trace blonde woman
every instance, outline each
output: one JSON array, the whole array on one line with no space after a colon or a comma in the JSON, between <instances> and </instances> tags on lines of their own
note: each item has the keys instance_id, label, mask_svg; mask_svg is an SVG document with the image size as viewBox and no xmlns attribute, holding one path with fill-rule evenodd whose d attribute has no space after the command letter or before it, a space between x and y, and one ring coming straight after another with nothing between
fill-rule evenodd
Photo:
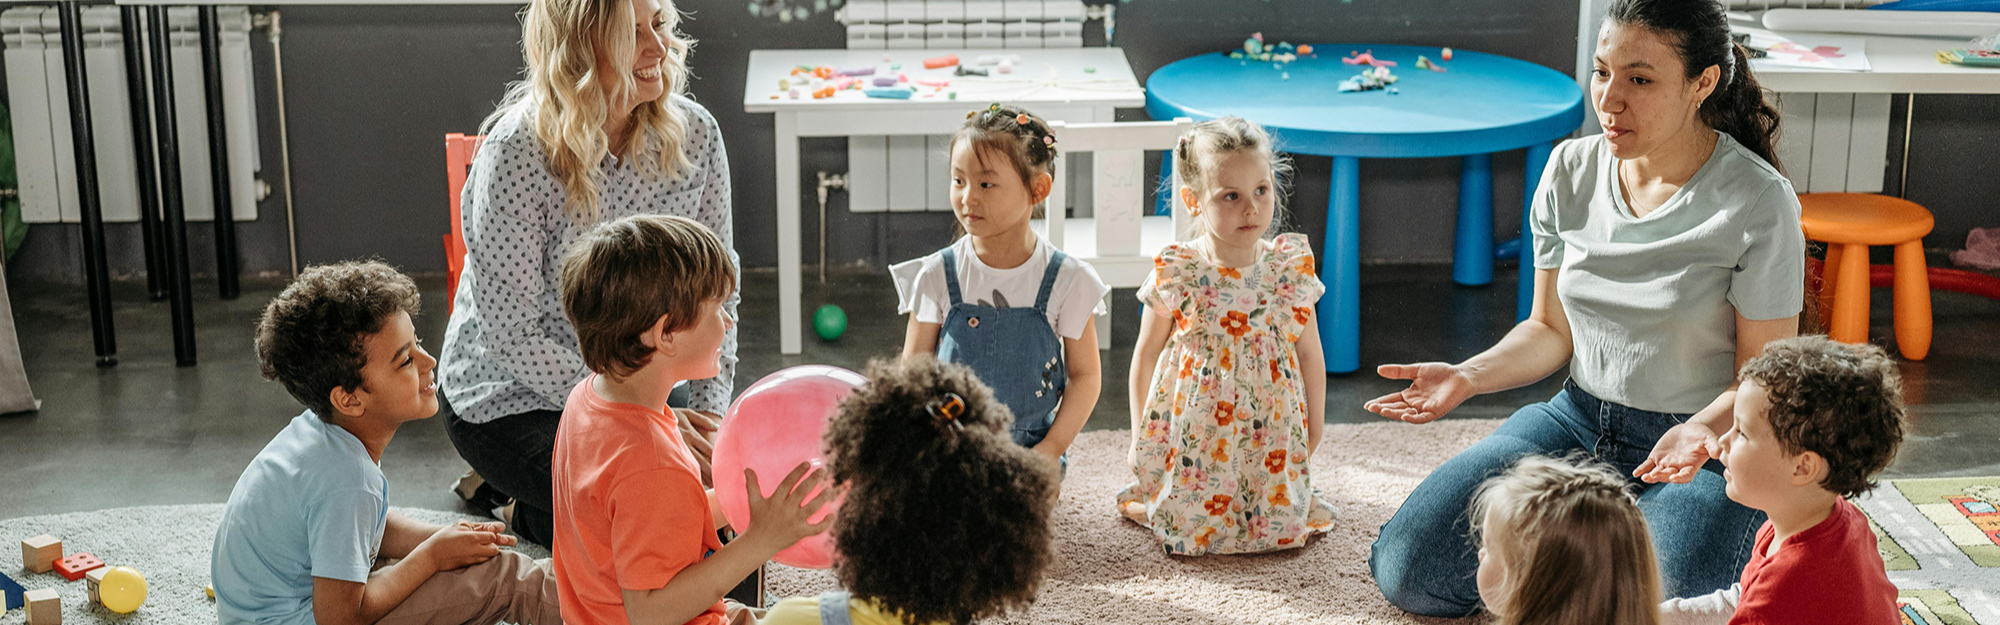
<instances>
[{"instance_id":1,"label":"blonde woman","mask_svg":"<svg viewBox=\"0 0 2000 625\"><path fill-rule=\"evenodd\" d=\"M497 514L527 540L548 545L551 535L551 453L567 392L589 373L560 303L560 259L571 243L598 223L638 213L689 217L713 230L727 247L733 236L727 157L717 123L706 109L683 96L691 40L677 32L679 15L669 0L534 0L523 14L527 79L515 85L483 127L485 138L462 193L463 231L468 252L442 350L440 412L456 449L493 490L478 497L481 507L513 504ZM737 338L732 327L722 349L720 375L676 389L673 417L705 466L712 432L732 393ZM734 317L738 299L732 293L725 310Z\"/></svg>"}]
</instances>

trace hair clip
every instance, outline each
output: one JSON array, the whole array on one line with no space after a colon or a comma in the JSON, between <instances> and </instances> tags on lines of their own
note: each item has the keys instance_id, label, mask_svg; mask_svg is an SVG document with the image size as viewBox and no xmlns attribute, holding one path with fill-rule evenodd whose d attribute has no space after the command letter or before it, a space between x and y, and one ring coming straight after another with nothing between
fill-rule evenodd
<instances>
[{"instance_id":1,"label":"hair clip","mask_svg":"<svg viewBox=\"0 0 2000 625\"><path fill-rule=\"evenodd\" d=\"M996 102L989 105L988 111L993 113L997 113L1001 112L1002 105Z\"/></svg>"},{"instance_id":2,"label":"hair clip","mask_svg":"<svg viewBox=\"0 0 2000 625\"><path fill-rule=\"evenodd\" d=\"M966 119L970 120L976 116L982 111L976 110L970 110L966 115Z\"/></svg>"},{"instance_id":3,"label":"hair clip","mask_svg":"<svg viewBox=\"0 0 2000 625\"><path fill-rule=\"evenodd\" d=\"M1021 113L1016 116L1014 121L1018 126L1028 127L1031 122L1031 118L1025 113Z\"/></svg>"},{"instance_id":4,"label":"hair clip","mask_svg":"<svg viewBox=\"0 0 2000 625\"><path fill-rule=\"evenodd\" d=\"M1045 146L1052 147L1055 145L1056 141L1053 135L1043 135L1043 138Z\"/></svg>"},{"instance_id":5,"label":"hair clip","mask_svg":"<svg viewBox=\"0 0 2000 625\"><path fill-rule=\"evenodd\" d=\"M956 430L964 430L959 420L965 409L965 402L957 393L947 392L942 396L933 400L926 407L927 412L935 419L949 423Z\"/></svg>"}]
</instances>

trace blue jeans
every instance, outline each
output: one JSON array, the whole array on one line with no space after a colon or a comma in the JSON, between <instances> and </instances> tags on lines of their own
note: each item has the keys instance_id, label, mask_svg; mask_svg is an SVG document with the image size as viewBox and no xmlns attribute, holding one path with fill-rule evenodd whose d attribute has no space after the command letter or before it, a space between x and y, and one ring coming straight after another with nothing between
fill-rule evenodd
<instances>
[{"instance_id":1,"label":"blue jeans","mask_svg":"<svg viewBox=\"0 0 2000 625\"><path fill-rule=\"evenodd\" d=\"M1382 593L1392 604L1415 614L1448 617L1469 616L1481 606L1476 584L1478 540L1471 534L1469 510L1473 494L1482 482L1505 471L1519 458L1529 455L1560 455L1581 449L1628 476L1642 463L1665 431L1685 421L1690 415L1655 413L1600 400L1568 382L1552 400L1520 408L1490 436L1440 466L1418 486L1381 531L1370 556L1370 569ZM1641 489L1638 505L1647 520L1667 597L1690 597L1725 588L1738 579L1753 550L1756 534L1766 515L1727 499L1721 464L1711 459L1689 484L1646 484L1633 480Z\"/></svg>"}]
</instances>

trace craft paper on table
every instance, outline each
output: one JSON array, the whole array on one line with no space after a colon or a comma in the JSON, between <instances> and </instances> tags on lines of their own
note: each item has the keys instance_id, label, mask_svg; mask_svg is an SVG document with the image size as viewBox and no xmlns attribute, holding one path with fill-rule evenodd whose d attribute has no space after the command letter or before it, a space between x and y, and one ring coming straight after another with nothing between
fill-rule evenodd
<instances>
[{"instance_id":1,"label":"craft paper on table","mask_svg":"<svg viewBox=\"0 0 2000 625\"><path fill-rule=\"evenodd\" d=\"M1841 71L1867 71L1871 69L1865 50L1866 38L1814 33L1777 33L1759 28L1737 26L1734 31L1749 34L1748 48L1765 51L1765 57L1753 61L1754 67L1767 68L1779 67Z\"/></svg>"}]
</instances>

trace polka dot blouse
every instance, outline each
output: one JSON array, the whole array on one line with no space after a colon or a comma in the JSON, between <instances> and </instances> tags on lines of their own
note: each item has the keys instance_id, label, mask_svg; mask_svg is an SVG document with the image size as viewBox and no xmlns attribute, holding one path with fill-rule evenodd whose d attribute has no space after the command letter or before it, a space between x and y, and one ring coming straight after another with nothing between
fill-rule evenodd
<instances>
[{"instance_id":1,"label":"polka dot blouse","mask_svg":"<svg viewBox=\"0 0 2000 625\"><path fill-rule=\"evenodd\" d=\"M460 419L475 424L536 410L562 410L570 390L588 374L576 333L562 310L560 287L561 260L571 244L595 224L574 222L563 210L566 192L545 166L545 153L520 109L494 123L475 158L462 194L462 224L467 253L442 351L440 386ZM705 107L676 95L671 102L688 113L687 154L696 170L678 182L641 172L635 164L608 156L600 166L600 217L603 222L641 213L683 216L709 226L733 250L733 232L728 161L717 123ZM733 327L724 343L720 376L690 383L690 408L719 414L725 411L732 394L738 342ZM732 295L724 307L734 316L740 297Z\"/></svg>"}]
</instances>

